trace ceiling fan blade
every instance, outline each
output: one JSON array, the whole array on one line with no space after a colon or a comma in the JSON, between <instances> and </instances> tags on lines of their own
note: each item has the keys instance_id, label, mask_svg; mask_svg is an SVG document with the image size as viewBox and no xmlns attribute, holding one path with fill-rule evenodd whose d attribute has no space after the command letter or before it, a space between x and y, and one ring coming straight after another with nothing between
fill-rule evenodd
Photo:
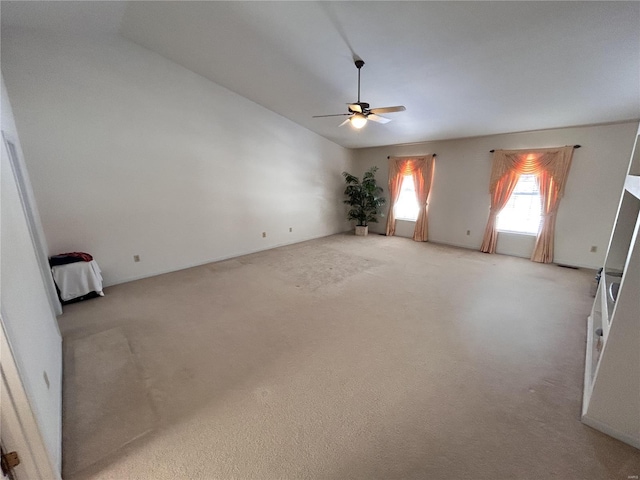
<instances>
[{"instance_id":1,"label":"ceiling fan blade","mask_svg":"<svg viewBox=\"0 0 640 480\"><path fill-rule=\"evenodd\" d=\"M350 119L349 118L347 119L339 125L339 127L343 126L350 122Z\"/></svg>"},{"instance_id":2,"label":"ceiling fan blade","mask_svg":"<svg viewBox=\"0 0 640 480\"><path fill-rule=\"evenodd\" d=\"M348 104L349 109L354 112L362 113L362 108L360 104Z\"/></svg>"},{"instance_id":3,"label":"ceiling fan blade","mask_svg":"<svg viewBox=\"0 0 640 480\"><path fill-rule=\"evenodd\" d=\"M403 106L391 106L393 107L389 107L375 108L370 110L370 112L376 114L386 113L390 113L404 111L407 109Z\"/></svg>"},{"instance_id":4,"label":"ceiling fan blade","mask_svg":"<svg viewBox=\"0 0 640 480\"><path fill-rule=\"evenodd\" d=\"M321 115L313 116L311 117L313 118L332 117L337 116L347 116L352 115L349 113L344 113L342 114Z\"/></svg>"},{"instance_id":5,"label":"ceiling fan blade","mask_svg":"<svg viewBox=\"0 0 640 480\"><path fill-rule=\"evenodd\" d=\"M372 113L367 116L367 119L379 123L383 124L387 123L391 121L391 119L386 118Z\"/></svg>"}]
</instances>

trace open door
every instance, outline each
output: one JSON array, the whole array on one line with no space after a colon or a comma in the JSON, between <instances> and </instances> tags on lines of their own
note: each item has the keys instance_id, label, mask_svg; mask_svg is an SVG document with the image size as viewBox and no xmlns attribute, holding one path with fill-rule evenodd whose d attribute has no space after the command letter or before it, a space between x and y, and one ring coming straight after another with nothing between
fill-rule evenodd
<instances>
[{"instance_id":1,"label":"open door","mask_svg":"<svg viewBox=\"0 0 640 480\"><path fill-rule=\"evenodd\" d=\"M52 277L48 261L46 244L39 216L31 188L24 160L19 155L19 150L17 140L14 140L11 135L2 130L2 137L14 175L20 198L31 237L34 250L36 254L48 300L52 309L56 316L62 314L62 309Z\"/></svg>"},{"instance_id":2,"label":"open door","mask_svg":"<svg viewBox=\"0 0 640 480\"><path fill-rule=\"evenodd\" d=\"M3 466L2 478L13 480L40 480L61 479L49 456L18 372L14 358L0 316L0 442L3 452Z\"/></svg>"}]
</instances>

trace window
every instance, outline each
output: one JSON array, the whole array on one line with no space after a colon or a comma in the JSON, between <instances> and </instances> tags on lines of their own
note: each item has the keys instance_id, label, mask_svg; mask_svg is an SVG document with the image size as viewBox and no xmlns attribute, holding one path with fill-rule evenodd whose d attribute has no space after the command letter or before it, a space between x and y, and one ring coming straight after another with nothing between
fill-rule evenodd
<instances>
[{"instance_id":1,"label":"window","mask_svg":"<svg viewBox=\"0 0 640 480\"><path fill-rule=\"evenodd\" d=\"M541 200L538 183L535 175L521 175L507 204L497 217L497 230L527 234L537 235L541 219Z\"/></svg>"},{"instance_id":2,"label":"window","mask_svg":"<svg viewBox=\"0 0 640 480\"><path fill-rule=\"evenodd\" d=\"M403 179L400 196L394 207L394 214L396 219L414 221L416 221L419 213L419 206L417 201L414 183L412 175L405 175Z\"/></svg>"}]
</instances>

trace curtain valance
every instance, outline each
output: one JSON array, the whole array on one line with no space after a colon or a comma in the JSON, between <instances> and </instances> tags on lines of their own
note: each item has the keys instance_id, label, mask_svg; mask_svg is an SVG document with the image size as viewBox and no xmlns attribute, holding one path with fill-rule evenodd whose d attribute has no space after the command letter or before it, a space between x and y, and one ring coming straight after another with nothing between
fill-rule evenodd
<instances>
[{"instance_id":1,"label":"curtain valance","mask_svg":"<svg viewBox=\"0 0 640 480\"><path fill-rule=\"evenodd\" d=\"M393 170L398 173L403 177L412 174L414 170L422 168L422 164L426 163L427 158L432 158L425 156L418 156L416 157L389 157L390 172L393 168Z\"/></svg>"},{"instance_id":2,"label":"curtain valance","mask_svg":"<svg viewBox=\"0 0 640 480\"><path fill-rule=\"evenodd\" d=\"M574 146L566 146L562 147L525 150L495 150L490 185L490 193L494 193L497 183L509 172L515 172L519 175L533 174L538 175L545 172L553 178L555 184L559 186L558 194L561 198L564 193L564 187L571 163Z\"/></svg>"}]
</instances>

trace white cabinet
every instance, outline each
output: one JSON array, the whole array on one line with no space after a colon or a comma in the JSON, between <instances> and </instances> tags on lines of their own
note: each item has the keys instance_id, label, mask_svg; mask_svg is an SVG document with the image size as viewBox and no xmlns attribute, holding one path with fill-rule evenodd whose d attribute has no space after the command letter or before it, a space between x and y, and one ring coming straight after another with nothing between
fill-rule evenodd
<instances>
[{"instance_id":1,"label":"white cabinet","mask_svg":"<svg viewBox=\"0 0 640 480\"><path fill-rule=\"evenodd\" d=\"M640 128L636 139L605 261L593 308L588 320L588 325L582 420L586 424L640 449L640 225Z\"/></svg>"}]
</instances>

